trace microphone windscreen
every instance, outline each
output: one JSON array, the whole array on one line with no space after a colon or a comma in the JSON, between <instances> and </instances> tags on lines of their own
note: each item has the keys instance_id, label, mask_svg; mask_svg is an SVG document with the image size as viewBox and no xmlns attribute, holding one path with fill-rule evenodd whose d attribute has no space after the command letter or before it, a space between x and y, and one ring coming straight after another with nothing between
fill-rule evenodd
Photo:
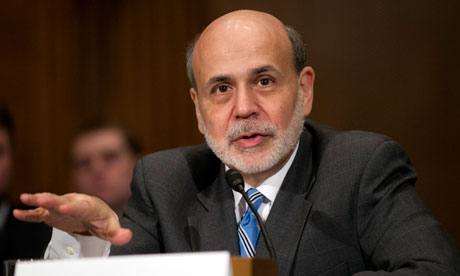
<instances>
[{"instance_id":1,"label":"microphone windscreen","mask_svg":"<svg viewBox=\"0 0 460 276\"><path fill-rule=\"evenodd\" d=\"M239 192L244 192L244 181L242 176L237 170L233 169L229 169L225 174L225 178L228 185L233 189Z\"/></svg>"}]
</instances>

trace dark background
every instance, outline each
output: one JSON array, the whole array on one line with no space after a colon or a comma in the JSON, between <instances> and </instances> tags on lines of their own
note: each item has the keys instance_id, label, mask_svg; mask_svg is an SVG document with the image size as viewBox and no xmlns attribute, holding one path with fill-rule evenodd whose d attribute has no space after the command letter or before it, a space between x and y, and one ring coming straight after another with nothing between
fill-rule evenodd
<instances>
[{"instance_id":1,"label":"dark background","mask_svg":"<svg viewBox=\"0 0 460 276\"><path fill-rule=\"evenodd\" d=\"M47 191L64 194L70 190L68 147L73 133L83 119L94 116L106 116L128 125L140 137L145 153L178 146L200 143L203 139L198 131L184 66L185 47L190 40L216 17L235 9L247 8L270 12L299 31L307 44L309 59L317 74L314 106L311 118L343 130L358 129L378 132L390 136L403 145L420 174L417 190L427 206L452 235L460 247L460 208L457 202L460 192L458 170L460 166L460 19L460 0L409 1L271 0L250 1L200 0L157 1L135 0L62 0L12 1L0 0L0 99L7 103L15 117L17 129L15 170L13 193Z\"/></svg>"}]
</instances>

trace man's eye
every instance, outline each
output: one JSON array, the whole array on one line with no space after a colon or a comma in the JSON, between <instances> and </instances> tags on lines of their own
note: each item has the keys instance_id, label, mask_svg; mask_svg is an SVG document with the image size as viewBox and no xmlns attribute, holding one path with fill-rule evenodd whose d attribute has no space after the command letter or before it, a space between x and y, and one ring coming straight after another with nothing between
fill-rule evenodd
<instances>
[{"instance_id":1,"label":"man's eye","mask_svg":"<svg viewBox=\"0 0 460 276\"><path fill-rule=\"evenodd\" d=\"M111 163L118 159L120 155L118 152L107 152L103 154L103 160L107 163Z\"/></svg>"},{"instance_id":2,"label":"man's eye","mask_svg":"<svg viewBox=\"0 0 460 276\"><path fill-rule=\"evenodd\" d=\"M220 85L220 87L219 85L217 89L218 91L219 92L227 92L228 90L228 86L224 85Z\"/></svg>"},{"instance_id":3,"label":"man's eye","mask_svg":"<svg viewBox=\"0 0 460 276\"><path fill-rule=\"evenodd\" d=\"M267 85L271 84L271 80L267 78L265 78L260 80L259 79L259 84L263 86L267 86Z\"/></svg>"},{"instance_id":4,"label":"man's eye","mask_svg":"<svg viewBox=\"0 0 460 276\"><path fill-rule=\"evenodd\" d=\"M229 88L227 85L218 85L220 86L216 86L213 90L213 92L225 93L226 92L230 89Z\"/></svg>"}]
</instances>

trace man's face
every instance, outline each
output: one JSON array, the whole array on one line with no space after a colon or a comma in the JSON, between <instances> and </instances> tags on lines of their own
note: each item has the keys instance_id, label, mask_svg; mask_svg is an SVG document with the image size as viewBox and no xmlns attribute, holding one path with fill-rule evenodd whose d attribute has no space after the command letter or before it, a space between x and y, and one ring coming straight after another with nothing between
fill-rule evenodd
<instances>
[{"instance_id":1,"label":"man's face","mask_svg":"<svg viewBox=\"0 0 460 276\"><path fill-rule=\"evenodd\" d=\"M78 192L86 193L92 195L98 196L113 208L119 208L129 199L130 193L130 184L132 177L136 157L129 149L122 133L116 129L107 128L98 130L80 135L75 139L72 150L73 168L74 183Z\"/></svg>"},{"instance_id":2,"label":"man's face","mask_svg":"<svg viewBox=\"0 0 460 276\"><path fill-rule=\"evenodd\" d=\"M0 127L0 197L4 195L9 185L10 178L12 166L12 149L8 132L4 129Z\"/></svg>"},{"instance_id":3,"label":"man's face","mask_svg":"<svg viewBox=\"0 0 460 276\"><path fill-rule=\"evenodd\" d=\"M193 68L198 92L191 88L191 96L194 101L200 130L205 136L208 143L219 158L229 167L233 167L246 174L256 174L270 170L283 164L295 146L303 126L303 118L311 111L312 91L314 75L312 68L307 67L297 76L293 62L292 46L283 28L281 33L242 21L234 21L219 30L212 30L203 34L195 49L193 57Z\"/></svg>"}]
</instances>

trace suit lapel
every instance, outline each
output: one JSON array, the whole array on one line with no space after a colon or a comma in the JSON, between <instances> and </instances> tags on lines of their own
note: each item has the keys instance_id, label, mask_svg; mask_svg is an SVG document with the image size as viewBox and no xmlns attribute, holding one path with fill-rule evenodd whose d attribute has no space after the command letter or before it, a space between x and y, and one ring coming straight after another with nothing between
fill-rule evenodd
<instances>
[{"instance_id":1,"label":"suit lapel","mask_svg":"<svg viewBox=\"0 0 460 276\"><path fill-rule=\"evenodd\" d=\"M229 251L233 255L239 255L237 231L237 227L234 209L235 208L233 194L230 188L226 184L224 178L224 166L222 165L218 176L213 183L197 194L198 200L194 206L190 207L194 209L192 213L199 214L188 217L189 230L191 246L193 251L213 251L224 250Z\"/></svg>"},{"instance_id":2,"label":"suit lapel","mask_svg":"<svg viewBox=\"0 0 460 276\"><path fill-rule=\"evenodd\" d=\"M316 166L313 153L312 142L313 136L305 129L301 137L297 154L284 180L271 209L268 217L266 223L267 230L271 238L277 253L277 262L280 275L288 275L295 257L298 245L302 237L312 204L311 202L306 199L309 192L315 181L315 168ZM264 238L260 236L256 252L256 257L269 257Z\"/></svg>"}]
</instances>

